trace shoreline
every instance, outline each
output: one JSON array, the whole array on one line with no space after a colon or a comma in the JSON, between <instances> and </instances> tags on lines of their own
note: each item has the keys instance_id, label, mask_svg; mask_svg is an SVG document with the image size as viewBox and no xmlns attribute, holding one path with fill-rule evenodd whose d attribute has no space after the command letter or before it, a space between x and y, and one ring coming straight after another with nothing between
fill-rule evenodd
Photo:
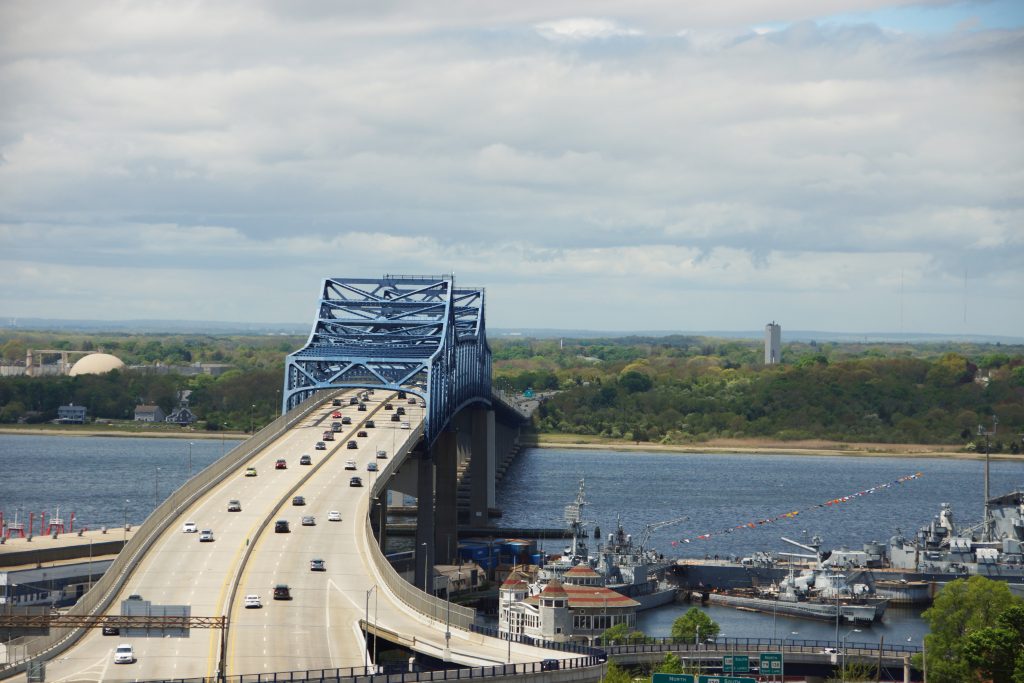
<instances>
[{"instance_id":1,"label":"shoreline","mask_svg":"<svg viewBox=\"0 0 1024 683\"><path fill-rule=\"evenodd\" d=\"M200 440L212 440L227 439L244 440L252 436L245 433L225 431L221 432L191 431L182 432L160 431L131 431L120 429L101 430L93 428L87 429L58 429L42 427L15 428L9 427L0 427L0 434L35 436L88 437L147 438L158 438Z\"/></svg>"},{"instance_id":2,"label":"shoreline","mask_svg":"<svg viewBox=\"0 0 1024 683\"><path fill-rule=\"evenodd\" d=\"M547 439L540 437L535 443L523 444L524 448L534 447L543 449L602 450L624 452L634 451L656 453L741 455L739 454L818 456L843 457L934 458L972 460L984 460L985 453L963 451L947 445L858 443L830 442L813 441L782 442L765 440L714 440L701 444L668 444L621 442L601 442L578 440ZM991 460L1012 461L1024 461L1024 454L994 453L989 456Z\"/></svg>"}]
</instances>

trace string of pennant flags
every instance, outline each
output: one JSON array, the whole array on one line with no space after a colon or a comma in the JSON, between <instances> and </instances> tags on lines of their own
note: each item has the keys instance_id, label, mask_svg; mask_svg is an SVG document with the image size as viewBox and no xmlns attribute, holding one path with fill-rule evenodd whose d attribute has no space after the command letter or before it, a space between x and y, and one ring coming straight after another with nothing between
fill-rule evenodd
<instances>
[{"instance_id":1,"label":"string of pennant flags","mask_svg":"<svg viewBox=\"0 0 1024 683\"><path fill-rule=\"evenodd\" d=\"M864 496L914 480L922 477L924 473L918 472L844 496L826 501L809 507L805 509L786 512L775 516L743 523L717 531L705 533L695 536L672 541L672 546L677 546L681 543L689 543L731 533L740 530L753 529L782 520L794 518L803 513L809 512L817 509L830 507L843 504Z\"/></svg>"}]
</instances>

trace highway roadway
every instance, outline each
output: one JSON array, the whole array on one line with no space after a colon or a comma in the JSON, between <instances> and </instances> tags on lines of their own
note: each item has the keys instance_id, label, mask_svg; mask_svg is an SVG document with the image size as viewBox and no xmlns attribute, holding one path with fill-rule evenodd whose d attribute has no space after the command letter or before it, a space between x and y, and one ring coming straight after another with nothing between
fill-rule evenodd
<instances>
[{"instance_id":1,"label":"highway roadway","mask_svg":"<svg viewBox=\"0 0 1024 683\"><path fill-rule=\"evenodd\" d=\"M389 458L412 435L423 418L423 408L381 391L369 396L365 413L348 404L355 391L343 394L341 412L352 419L323 452L314 449L338 408L325 404L241 466L181 516L144 557L107 613L120 614L121 600L134 593L156 604L188 604L193 616L230 616L227 667L230 674L362 666L367 656L359 626L370 590L370 622L416 640L414 648L440 658L443 653L445 624L412 611L388 591L371 560L364 526L370 503L368 490L376 474L366 470L371 461L382 468L389 460L376 458L377 450L386 450ZM73 647L47 664L47 682L129 680L165 677L213 676L216 672L220 635L218 630L192 630L188 637L146 637L102 636L97 628L85 636ZM451 660L470 665L501 663L508 657L507 642L452 629ZM565 655L514 644L511 651L512 662L524 662ZM131 665L113 665L113 649L123 641L133 644L137 660ZM181 531L185 521L213 531L214 542L199 542L200 534ZM390 401L408 412L400 422L392 422L383 403ZM273 586L280 583L288 584L292 600L273 600ZM243 608L244 595L259 595L262 608ZM275 519L287 519L291 533L274 533ZM310 559L324 559L327 571L310 571ZM241 501L241 512L227 512L229 499ZM328 522L330 510L340 511L342 522ZM301 526L303 515L314 516L316 526ZM306 506L292 506L294 495L305 496ZM350 487L351 476L362 477L363 487ZM227 605L236 576L238 580L234 603ZM298 465L302 454L311 455L311 466ZM257 477L243 476L247 466L257 467ZM286 459L288 469L273 468L278 458ZM356 471L344 469L349 459L356 461ZM345 446L350 439L358 444L353 451ZM367 418L375 421L375 428L365 428ZM400 429L402 421L409 422L411 430Z\"/></svg>"}]
</instances>

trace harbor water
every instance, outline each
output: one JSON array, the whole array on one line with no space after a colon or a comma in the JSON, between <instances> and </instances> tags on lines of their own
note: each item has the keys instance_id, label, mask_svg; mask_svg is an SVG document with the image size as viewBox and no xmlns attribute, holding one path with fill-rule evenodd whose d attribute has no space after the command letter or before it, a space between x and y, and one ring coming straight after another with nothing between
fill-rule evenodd
<instances>
[{"instance_id":1,"label":"harbor water","mask_svg":"<svg viewBox=\"0 0 1024 683\"><path fill-rule=\"evenodd\" d=\"M898 529L909 535L936 515L942 502L951 503L958 524L979 520L982 508L983 462L953 459L763 455L684 454L561 449L527 449L516 459L499 487L497 504L504 514L497 524L512 527L562 527L564 506L574 498L580 478L585 479L588 505L583 519L597 524L605 535L615 529L616 517L638 539L645 525L686 515L687 522L653 533L649 545L670 557L744 556L756 551L789 551L779 536L802 540L820 534L826 548L845 546L857 548L870 539L884 542ZM75 511L77 527L119 526L125 516L135 525L188 476L189 440L118 437L23 436L0 434L0 507L7 520L27 521L29 512L53 514L59 506L64 521ZM835 636L834 624L766 615L713 606L705 608L729 637L784 637L828 640ZM889 608L882 623L849 635L849 642L919 642L926 629L919 610ZM197 439L191 442L191 472L196 473L236 445L237 440ZM991 489L994 495L1024 485L1024 462L994 461L991 466ZM690 606L678 604L640 614L637 626L651 635L668 635L672 621ZM919 472L923 476L833 505L815 506ZM734 529L739 525L796 511L800 514L750 528ZM548 553L562 549L564 538L541 541Z\"/></svg>"}]
</instances>

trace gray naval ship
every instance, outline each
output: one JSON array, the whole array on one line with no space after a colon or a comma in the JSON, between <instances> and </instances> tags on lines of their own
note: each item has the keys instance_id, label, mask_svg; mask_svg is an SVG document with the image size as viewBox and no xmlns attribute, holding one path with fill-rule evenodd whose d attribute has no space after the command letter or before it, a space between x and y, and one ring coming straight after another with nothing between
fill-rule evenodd
<instances>
[{"instance_id":1,"label":"gray naval ship","mask_svg":"<svg viewBox=\"0 0 1024 683\"><path fill-rule=\"evenodd\" d=\"M955 522L951 505L943 503L938 515L909 539L898 531L887 544L872 541L864 544L861 550L836 549L827 554L827 563L835 568L871 570L878 595L889 598L892 604L927 603L944 584L952 580L976 575L1007 582L1012 592L1024 598L1024 488L987 499L982 523L960 526ZM771 554L760 552L739 560L679 560L672 572L681 587L693 590L746 588L777 584L789 573L791 564Z\"/></svg>"}]
</instances>

